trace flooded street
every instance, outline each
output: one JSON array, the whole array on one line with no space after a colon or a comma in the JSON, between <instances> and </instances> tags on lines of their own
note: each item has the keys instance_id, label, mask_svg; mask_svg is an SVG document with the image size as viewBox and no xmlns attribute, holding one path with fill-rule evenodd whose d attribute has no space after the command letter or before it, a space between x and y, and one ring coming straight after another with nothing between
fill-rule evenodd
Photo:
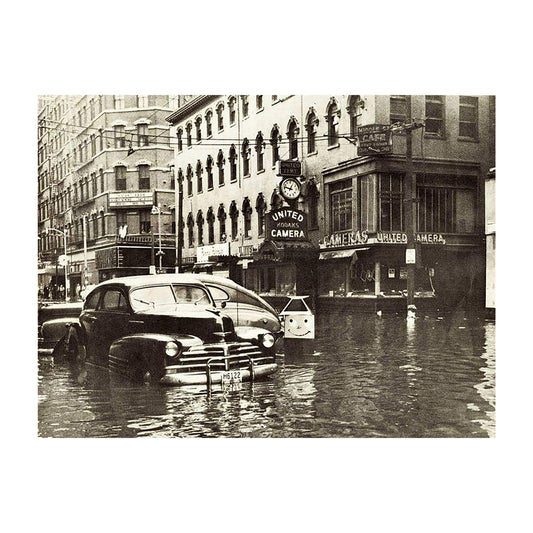
<instances>
[{"instance_id":1,"label":"flooded street","mask_svg":"<svg viewBox=\"0 0 533 533\"><path fill-rule=\"evenodd\" d=\"M242 383L242 390L224 391L215 389L209 396L205 390L133 384L109 374L107 370L88 365L80 369L67 365L39 364L38 389L38 435L42 437L429 437L495 437L495 324L480 317L468 317L459 312L450 317L424 316L409 321L403 316L390 316L326 314L316 316L317 339L311 351L301 354L287 353L278 357L279 370L272 378L252 384Z\"/></svg>"}]
</instances>

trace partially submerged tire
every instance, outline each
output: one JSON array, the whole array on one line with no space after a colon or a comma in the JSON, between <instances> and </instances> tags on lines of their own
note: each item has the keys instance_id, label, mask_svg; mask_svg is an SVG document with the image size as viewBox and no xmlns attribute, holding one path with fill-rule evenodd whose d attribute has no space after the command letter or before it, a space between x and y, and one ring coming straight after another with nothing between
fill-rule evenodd
<instances>
[{"instance_id":1,"label":"partially submerged tire","mask_svg":"<svg viewBox=\"0 0 533 533\"><path fill-rule=\"evenodd\" d=\"M81 363L85 362L86 356L86 351L85 347L79 340L77 334L71 332L70 338L63 341L64 349L63 351L65 359L73 363Z\"/></svg>"}]
</instances>

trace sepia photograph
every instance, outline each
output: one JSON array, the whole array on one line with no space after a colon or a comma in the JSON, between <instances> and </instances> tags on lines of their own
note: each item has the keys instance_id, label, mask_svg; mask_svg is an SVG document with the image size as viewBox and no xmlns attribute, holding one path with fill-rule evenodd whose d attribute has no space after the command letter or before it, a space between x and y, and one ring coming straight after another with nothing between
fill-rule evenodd
<instances>
[{"instance_id":1,"label":"sepia photograph","mask_svg":"<svg viewBox=\"0 0 533 533\"><path fill-rule=\"evenodd\" d=\"M54 0L48 3L4 7L4 193L4 366L3 371L4 529L60 533L183 529L189 531L432 533L514 532L527 529L531 470L527 416L530 375L528 293L529 200L532 191L527 169L530 138L526 98L516 91L528 85L529 16L523 7L451 0L438 6L418 1L366 3L181 3L92 2L80 5Z\"/></svg>"},{"instance_id":2,"label":"sepia photograph","mask_svg":"<svg viewBox=\"0 0 533 533\"><path fill-rule=\"evenodd\" d=\"M326 437L495 438L495 180L496 97L492 95L42 95L38 97L38 437Z\"/></svg>"}]
</instances>

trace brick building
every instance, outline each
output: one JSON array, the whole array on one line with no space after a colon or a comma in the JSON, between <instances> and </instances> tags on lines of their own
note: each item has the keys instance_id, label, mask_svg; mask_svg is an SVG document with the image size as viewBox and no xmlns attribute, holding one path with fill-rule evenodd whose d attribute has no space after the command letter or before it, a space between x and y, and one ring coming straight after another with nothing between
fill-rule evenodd
<instances>
[{"instance_id":1,"label":"brick building","mask_svg":"<svg viewBox=\"0 0 533 533\"><path fill-rule=\"evenodd\" d=\"M77 287L95 283L114 276L148 273L160 241L164 253L161 265L173 267L175 262L173 168L173 149L170 141L168 124L165 120L171 110L179 108L187 98L182 96L116 95L84 95L80 96L44 96L39 98L38 131L38 194L39 280L40 286L65 284L63 269L58 263L63 253L63 233L67 238L68 280L72 297ZM153 206L159 206L161 214L152 214Z\"/></svg>"},{"instance_id":2,"label":"brick building","mask_svg":"<svg viewBox=\"0 0 533 533\"><path fill-rule=\"evenodd\" d=\"M406 288L406 252L409 227L406 218L406 147L405 126L425 125L412 130L412 166L414 179L416 222L414 238L416 255L415 293L419 296L430 295L481 297L484 290L484 178L494 163L494 97L441 95L419 96L387 95L203 95L194 97L168 117L175 142L175 166L177 178L183 181L183 267L221 272L268 297L310 292L323 303L354 301L360 298L401 298ZM301 193L293 207L307 215L307 244L278 242L266 233L265 218L273 211L288 204L280 194L276 165L278 160L302 162ZM366 145L362 132L374 125L379 125L387 142L377 151Z\"/></svg>"}]
</instances>

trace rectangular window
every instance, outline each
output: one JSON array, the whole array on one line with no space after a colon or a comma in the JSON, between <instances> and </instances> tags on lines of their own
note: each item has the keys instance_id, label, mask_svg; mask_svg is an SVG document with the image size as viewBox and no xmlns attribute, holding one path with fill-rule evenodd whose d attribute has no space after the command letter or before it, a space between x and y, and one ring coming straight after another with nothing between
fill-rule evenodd
<instances>
[{"instance_id":1,"label":"rectangular window","mask_svg":"<svg viewBox=\"0 0 533 533\"><path fill-rule=\"evenodd\" d=\"M425 98L425 133L440 137L444 137L445 133L444 124L445 117L444 112L444 96L440 95L427 95Z\"/></svg>"},{"instance_id":2,"label":"rectangular window","mask_svg":"<svg viewBox=\"0 0 533 533\"><path fill-rule=\"evenodd\" d=\"M115 189L118 190L126 190L126 167L122 166L116 166L115 169Z\"/></svg>"},{"instance_id":3,"label":"rectangular window","mask_svg":"<svg viewBox=\"0 0 533 533\"><path fill-rule=\"evenodd\" d=\"M96 153L96 138L95 134L92 134L90 138L91 148L91 156L93 156L94 157Z\"/></svg>"},{"instance_id":4,"label":"rectangular window","mask_svg":"<svg viewBox=\"0 0 533 533\"><path fill-rule=\"evenodd\" d=\"M127 218L126 211L118 210L116 212L116 219L117 231L123 226L127 224Z\"/></svg>"},{"instance_id":5,"label":"rectangular window","mask_svg":"<svg viewBox=\"0 0 533 533\"><path fill-rule=\"evenodd\" d=\"M150 169L149 165L139 165L138 169L139 175L139 189L143 190L150 189Z\"/></svg>"},{"instance_id":6,"label":"rectangular window","mask_svg":"<svg viewBox=\"0 0 533 533\"><path fill-rule=\"evenodd\" d=\"M379 177L379 214L380 212L379 229L382 231L403 231L403 174L381 174Z\"/></svg>"},{"instance_id":7,"label":"rectangular window","mask_svg":"<svg viewBox=\"0 0 533 533\"><path fill-rule=\"evenodd\" d=\"M351 180L347 180L335 183L330 186L330 202L331 224L331 233L353 229L352 228L352 184Z\"/></svg>"},{"instance_id":8,"label":"rectangular window","mask_svg":"<svg viewBox=\"0 0 533 533\"><path fill-rule=\"evenodd\" d=\"M138 95L137 98L137 107L141 108L148 107L148 96L146 95Z\"/></svg>"},{"instance_id":9,"label":"rectangular window","mask_svg":"<svg viewBox=\"0 0 533 533\"><path fill-rule=\"evenodd\" d=\"M417 230L421 232L444 233L473 233L475 221L475 195L473 189L456 189L445 187L419 187L417 191L419 200L417 215Z\"/></svg>"},{"instance_id":10,"label":"rectangular window","mask_svg":"<svg viewBox=\"0 0 533 533\"><path fill-rule=\"evenodd\" d=\"M114 109L124 109L124 95L114 95Z\"/></svg>"},{"instance_id":11,"label":"rectangular window","mask_svg":"<svg viewBox=\"0 0 533 533\"><path fill-rule=\"evenodd\" d=\"M406 95L392 95L390 98L390 123L393 124L398 122L403 123L406 121Z\"/></svg>"},{"instance_id":12,"label":"rectangular window","mask_svg":"<svg viewBox=\"0 0 533 533\"><path fill-rule=\"evenodd\" d=\"M126 145L125 128L124 126L115 126L114 128L114 132L115 148L125 148Z\"/></svg>"},{"instance_id":13,"label":"rectangular window","mask_svg":"<svg viewBox=\"0 0 533 533\"><path fill-rule=\"evenodd\" d=\"M141 146L147 146L149 145L148 124L143 123L145 124L138 124L137 127L138 145Z\"/></svg>"},{"instance_id":14,"label":"rectangular window","mask_svg":"<svg viewBox=\"0 0 533 533\"><path fill-rule=\"evenodd\" d=\"M144 233L144 234L152 232L151 231L151 214L149 210L142 210L140 211L139 211L140 233Z\"/></svg>"},{"instance_id":15,"label":"rectangular window","mask_svg":"<svg viewBox=\"0 0 533 533\"><path fill-rule=\"evenodd\" d=\"M459 137L474 139L478 139L478 98L470 96L460 96L459 123Z\"/></svg>"}]
</instances>

